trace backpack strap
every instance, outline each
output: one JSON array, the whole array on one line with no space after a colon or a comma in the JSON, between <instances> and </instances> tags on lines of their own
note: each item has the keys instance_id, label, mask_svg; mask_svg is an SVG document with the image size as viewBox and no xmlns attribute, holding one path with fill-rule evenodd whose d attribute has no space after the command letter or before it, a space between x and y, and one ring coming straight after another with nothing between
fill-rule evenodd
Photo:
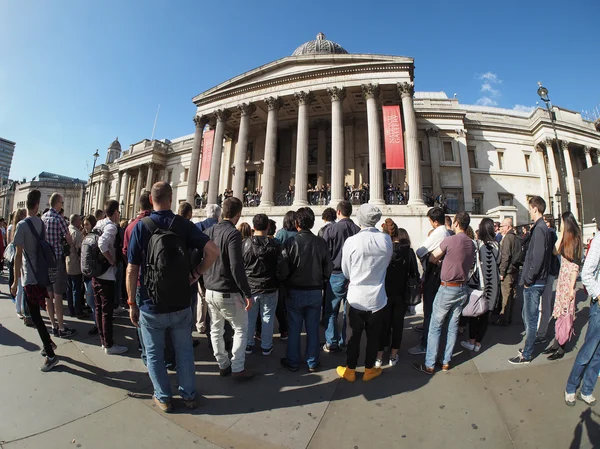
<instances>
[{"instance_id":1,"label":"backpack strap","mask_svg":"<svg viewBox=\"0 0 600 449\"><path fill-rule=\"evenodd\" d=\"M142 218L142 222L147 228L150 232L152 234L154 234L158 228L157 224L148 216L146 217Z\"/></svg>"},{"instance_id":2,"label":"backpack strap","mask_svg":"<svg viewBox=\"0 0 600 449\"><path fill-rule=\"evenodd\" d=\"M39 243L39 241L43 240L44 232L45 225L42 223L43 224L42 229L42 233L41 237L40 235L35 228L35 227L28 216L24 221L26 222L30 230Z\"/></svg>"}]
</instances>

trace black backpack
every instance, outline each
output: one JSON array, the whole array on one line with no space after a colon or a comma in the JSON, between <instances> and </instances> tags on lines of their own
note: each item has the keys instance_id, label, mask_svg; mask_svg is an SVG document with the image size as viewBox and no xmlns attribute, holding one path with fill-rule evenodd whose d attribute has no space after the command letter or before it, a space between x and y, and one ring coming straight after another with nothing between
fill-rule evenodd
<instances>
[{"instance_id":1,"label":"black backpack","mask_svg":"<svg viewBox=\"0 0 600 449\"><path fill-rule=\"evenodd\" d=\"M100 276L106 272L110 266L110 264L99 248L99 238L103 233L104 227L102 230L94 228L82 241L80 265L81 264L82 275L92 278ZM110 225L110 223L105 226L105 227Z\"/></svg>"},{"instance_id":2,"label":"black backpack","mask_svg":"<svg viewBox=\"0 0 600 449\"><path fill-rule=\"evenodd\" d=\"M513 246L512 259L511 261L512 265L518 268L522 266L524 262L525 258L525 252L523 246L523 240L520 236L515 234L515 240Z\"/></svg>"},{"instance_id":3,"label":"black backpack","mask_svg":"<svg viewBox=\"0 0 600 449\"><path fill-rule=\"evenodd\" d=\"M29 256L25 253L27 259L37 281L37 285L45 287L50 286L53 281L50 276L52 271L55 271L57 267L57 263L53 248L45 239L45 224L42 224L42 229L41 236L36 230L34 225L28 217L24 221L26 222L31 232L38 242L36 266L34 267Z\"/></svg>"},{"instance_id":4,"label":"black backpack","mask_svg":"<svg viewBox=\"0 0 600 449\"><path fill-rule=\"evenodd\" d=\"M191 268L191 258L184 237L187 233L184 227L186 223L182 217L175 215L168 229L160 229L150 217L146 217L141 220L151 233L146 256L144 275L144 284L153 303L157 306L161 306L164 310L189 307L191 303L191 291L189 279Z\"/></svg>"}]
</instances>

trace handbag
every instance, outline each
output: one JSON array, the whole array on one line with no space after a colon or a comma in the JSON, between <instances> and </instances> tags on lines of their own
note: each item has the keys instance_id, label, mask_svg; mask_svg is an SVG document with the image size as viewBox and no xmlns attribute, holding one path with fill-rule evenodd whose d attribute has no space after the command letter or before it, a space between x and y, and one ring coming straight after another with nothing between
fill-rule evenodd
<instances>
[{"instance_id":1,"label":"handbag","mask_svg":"<svg viewBox=\"0 0 600 449\"><path fill-rule=\"evenodd\" d=\"M16 251L15 250L14 244L12 242L7 245L3 255L4 259L8 261L8 263L13 263Z\"/></svg>"},{"instance_id":2,"label":"handbag","mask_svg":"<svg viewBox=\"0 0 600 449\"><path fill-rule=\"evenodd\" d=\"M572 313L568 313L563 315L556 319L555 328L555 337L558 344L562 346L568 342L575 333L573 329L574 317Z\"/></svg>"},{"instance_id":3,"label":"handbag","mask_svg":"<svg viewBox=\"0 0 600 449\"><path fill-rule=\"evenodd\" d=\"M476 265L474 274L477 273L479 278L479 289L467 288L468 295L468 299L467 303L463 309L462 315L466 317L478 317L488 312L489 308L488 302L484 295L484 290L483 279L481 271L481 264L479 256L480 247L477 243L476 252Z\"/></svg>"},{"instance_id":4,"label":"handbag","mask_svg":"<svg viewBox=\"0 0 600 449\"><path fill-rule=\"evenodd\" d=\"M409 253L409 260L408 277L404 299L406 304L409 306L415 306L421 303L421 292L420 277L418 271L413 268L416 266L416 257L411 249Z\"/></svg>"}]
</instances>

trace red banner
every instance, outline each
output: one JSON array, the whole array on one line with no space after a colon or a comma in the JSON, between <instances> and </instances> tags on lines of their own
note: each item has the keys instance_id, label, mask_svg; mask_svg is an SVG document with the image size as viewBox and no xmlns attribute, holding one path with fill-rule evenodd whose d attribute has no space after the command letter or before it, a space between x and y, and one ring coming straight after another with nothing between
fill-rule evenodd
<instances>
[{"instance_id":1,"label":"red banner","mask_svg":"<svg viewBox=\"0 0 600 449\"><path fill-rule=\"evenodd\" d=\"M212 157L213 150L214 136L215 130L209 130L204 133L201 166L199 181L209 181L210 173L210 169Z\"/></svg>"},{"instance_id":2,"label":"red banner","mask_svg":"<svg viewBox=\"0 0 600 449\"><path fill-rule=\"evenodd\" d=\"M383 106L383 121L385 141L386 169L405 169L404 145L402 127L402 122L399 105L393 106Z\"/></svg>"}]
</instances>

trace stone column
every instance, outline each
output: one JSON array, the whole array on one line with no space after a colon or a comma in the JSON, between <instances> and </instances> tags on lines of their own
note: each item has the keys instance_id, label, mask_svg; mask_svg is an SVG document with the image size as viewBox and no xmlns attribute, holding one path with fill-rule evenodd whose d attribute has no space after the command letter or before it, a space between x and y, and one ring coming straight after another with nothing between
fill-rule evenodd
<instances>
[{"instance_id":1,"label":"stone column","mask_svg":"<svg viewBox=\"0 0 600 449\"><path fill-rule=\"evenodd\" d=\"M380 90L378 84L362 84L361 88L366 101L368 125L369 168L369 203L380 206L385 205L383 197L382 162L381 153L380 131L379 114L377 100Z\"/></svg>"},{"instance_id":2,"label":"stone column","mask_svg":"<svg viewBox=\"0 0 600 449\"><path fill-rule=\"evenodd\" d=\"M264 100L268 107L268 111L265 143L263 173L261 183L262 189L261 206L274 206L274 190L275 186L277 139L278 135L278 112L284 102L278 97L269 97Z\"/></svg>"},{"instance_id":3,"label":"stone column","mask_svg":"<svg viewBox=\"0 0 600 449\"><path fill-rule=\"evenodd\" d=\"M313 93L301 91L294 94L296 100L298 104L298 127L297 136L296 159L295 188L294 206L300 207L308 205L307 196L308 172L308 158L309 129L308 106L314 98Z\"/></svg>"},{"instance_id":4,"label":"stone column","mask_svg":"<svg viewBox=\"0 0 600 449\"><path fill-rule=\"evenodd\" d=\"M153 175L153 163L149 163L148 166L148 170L146 179L145 190L150 191L151 191L152 186L153 182L152 183ZM188 170L188 186L191 180L193 183L193 179L189 176L190 174ZM193 201L192 203L189 204L193 204Z\"/></svg>"},{"instance_id":5,"label":"stone column","mask_svg":"<svg viewBox=\"0 0 600 449\"><path fill-rule=\"evenodd\" d=\"M243 200L243 193L245 177L246 153L247 155L248 139L251 114L255 113L256 107L252 104L243 103L237 106L241 114L241 115L238 139L235 147L233 183L232 188L234 197L236 197Z\"/></svg>"},{"instance_id":6,"label":"stone column","mask_svg":"<svg viewBox=\"0 0 600 449\"><path fill-rule=\"evenodd\" d=\"M584 149L585 156L586 162L586 167L589 168L593 165L591 157L591 149L593 149L589 146L585 146Z\"/></svg>"},{"instance_id":7,"label":"stone column","mask_svg":"<svg viewBox=\"0 0 600 449\"><path fill-rule=\"evenodd\" d=\"M405 82L406 83L398 83L398 89L401 97L403 113L405 125L406 161L409 190L408 206L424 206L421 173L421 166L417 133L417 125L413 102L414 88L413 84ZM469 175L469 197L471 197L470 184L470 172ZM472 204L472 197L469 202ZM465 156L466 154L466 144L465 146Z\"/></svg>"},{"instance_id":8,"label":"stone column","mask_svg":"<svg viewBox=\"0 0 600 449\"><path fill-rule=\"evenodd\" d=\"M473 209L472 187L471 178L466 139L466 134L464 130L458 130L458 135L456 139L459 147L460 158L463 189L463 199L465 211L471 213Z\"/></svg>"},{"instance_id":9,"label":"stone column","mask_svg":"<svg viewBox=\"0 0 600 449\"><path fill-rule=\"evenodd\" d=\"M217 202L220 175L223 146L223 142L225 130L225 125L227 120L231 115L228 110L217 110L215 113L217 120L216 128L213 147L212 158L210 168L210 179L208 187L208 191L207 204L216 204Z\"/></svg>"},{"instance_id":10,"label":"stone column","mask_svg":"<svg viewBox=\"0 0 600 449\"><path fill-rule=\"evenodd\" d=\"M330 204L336 207L338 203L344 199L344 176L345 172L344 155L344 135L343 112L342 107L345 96L345 88L332 87L327 89L329 95L332 103L332 121L331 125L332 138L331 177L330 181L331 187L331 199Z\"/></svg>"},{"instance_id":11,"label":"stone column","mask_svg":"<svg viewBox=\"0 0 600 449\"><path fill-rule=\"evenodd\" d=\"M548 186L546 169L544 157L543 149L540 145L536 145L535 148L537 156L538 171L540 176L540 194L549 206L552 201L551 195L548 191Z\"/></svg>"},{"instance_id":12,"label":"stone column","mask_svg":"<svg viewBox=\"0 0 600 449\"><path fill-rule=\"evenodd\" d=\"M137 210L141 193L142 175L142 166L140 166L138 170L137 182L136 183L134 201L133 208L133 210L134 216Z\"/></svg>"},{"instance_id":13,"label":"stone column","mask_svg":"<svg viewBox=\"0 0 600 449\"><path fill-rule=\"evenodd\" d=\"M129 197L128 192L129 194L129 190L128 186L130 177L128 172L126 171L124 172L123 173L123 178L121 184L121 196L123 199L125 215L127 214Z\"/></svg>"},{"instance_id":14,"label":"stone column","mask_svg":"<svg viewBox=\"0 0 600 449\"><path fill-rule=\"evenodd\" d=\"M119 202L120 202L121 192L121 185L123 172L119 171L117 175L116 192L115 191L116 197L116 201Z\"/></svg>"},{"instance_id":15,"label":"stone column","mask_svg":"<svg viewBox=\"0 0 600 449\"><path fill-rule=\"evenodd\" d=\"M567 176L568 196L570 204L570 210L578 221L578 214L575 185L573 169L569 151L568 146L570 141L562 140L561 145L565 161L565 167L567 172ZM560 211L564 213L566 211Z\"/></svg>"},{"instance_id":16,"label":"stone column","mask_svg":"<svg viewBox=\"0 0 600 449\"><path fill-rule=\"evenodd\" d=\"M316 121L317 131L317 181L316 186L320 187L326 183L326 160L327 156L326 151L326 140L327 124L328 124L326 120L320 119Z\"/></svg>"},{"instance_id":17,"label":"stone column","mask_svg":"<svg viewBox=\"0 0 600 449\"><path fill-rule=\"evenodd\" d=\"M296 168L296 164L295 166L297 151L296 149L297 145L297 123L289 126L292 128L291 133L291 151L290 174L290 185L295 186Z\"/></svg>"},{"instance_id":18,"label":"stone column","mask_svg":"<svg viewBox=\"0 0 600 449\"><path fill-rule=\"evenodd\" d=\"M439 129L429 128L427 131L432 176L432 188L434 197L442 193L440 177L440 155L441 153L439 135Z\"/></svg>"},{"instance_id":19,"label":"stone column","mask_svg":"<svg viewBox=\"0 0 600 449\"><path fill-rule=\"evenodd\" d=\"M196 192L197 194L198 180L198 176L200 161L201 145L202 147L203 130L208 121L208 116L194 116L193 121L195 125L195 131L189 169L188 176L188 182L186 190L186 201L193 205Z\"/></svg>"},{"instance_id":20,"label":"stone column","mask_svg":"<svg viewBox=\"0 0 600 449\"><path fill-rule=\"evenodd\" d=\"M355 118L349 117L344 119L344 131L342 149L344 156L344 184L355 185L357 184L357 178L359 170L359 165L355 160L357 156L355 152ZM333 159L333 148L332 149L332 161ZM333 147L333 141L331 146Z\"/></svg>"},{"instance_id":21,"label":"stone column","mask_svg":"<svg viewBox=\"0 0 600 449\"><path fill-rule=\"evenodd\" d=\"M100 181L98 197L97 209L99 209L103 210L104 208L106 184L107 181L103 179L103 180Z\"/></svg>"}]
</instances>

